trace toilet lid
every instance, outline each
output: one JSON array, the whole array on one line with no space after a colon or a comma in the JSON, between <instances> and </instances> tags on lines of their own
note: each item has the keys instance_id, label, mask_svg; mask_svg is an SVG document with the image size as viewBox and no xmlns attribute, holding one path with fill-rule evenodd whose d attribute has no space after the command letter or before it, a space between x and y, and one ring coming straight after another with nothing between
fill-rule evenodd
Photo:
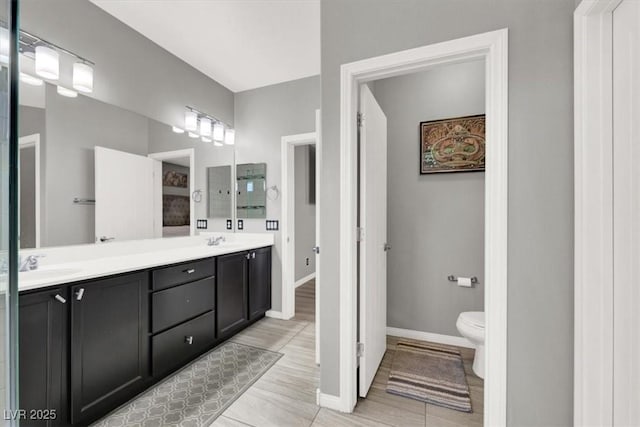
<instances>
[{"instance_id":1,"label":"toilet lid","mask_svg":"<svg viewBox=\"0 0 640 427\"><path fill-rule=\"evenodd\" d=\"M464 312L460 314L461 320L470 325L480 328L485 328L485 323L484 312Z\"/></svg>"}]
</instances>

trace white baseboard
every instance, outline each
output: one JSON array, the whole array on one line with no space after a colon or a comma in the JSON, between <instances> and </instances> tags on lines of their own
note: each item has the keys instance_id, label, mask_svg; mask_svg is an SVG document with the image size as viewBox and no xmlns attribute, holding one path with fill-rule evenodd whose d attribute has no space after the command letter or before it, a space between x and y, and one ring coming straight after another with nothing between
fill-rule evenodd
<instances>
[{"instance_id":1,"label":"white baseboard","mask_svg":"<svg viewBox=\"0 0 640 427\"><path fill-rule=\"evenodd\" d=\"M464 337L452 336L419 331L398 328L388 327L386 331L388 335L404 338L433 342L441 344L450 345L468 348L475 348L473 344Z\"/></svg>"},{"instance_id":2,"label":"white baseboard","mask_svg":"<svg viewBox=\"0 0 640 427\"><path fill-rule=\"evenodd\" d=\"M316 395L317 397L316 402L318 406L337 411L342 412L352 412L352 409L345 408L343 403L339 396L336 396L322 393L318 387L316 390Z\"/></svg>"},{"instance_id":3,"label":"white baseboard","mask_svg":"<svg viewBox=\"0 0 640 427\"><path fill-rule=\"evenodd\" d=\"M281 311L268 310L265 314L266 317L278 319L284 319L283 314Z\"/></svg>"},{"instance_id":4,"label":"white baseboard","mask_svg":"<svg viewBox=\"0 0 640 427\"><path fill-rule=\"evenodd\" d=\"M295 282L294 287L296 288L304 284L310 280L315 279L316 275L316 273L314 272L300 279Z\"/></svg>"}]
</instances>

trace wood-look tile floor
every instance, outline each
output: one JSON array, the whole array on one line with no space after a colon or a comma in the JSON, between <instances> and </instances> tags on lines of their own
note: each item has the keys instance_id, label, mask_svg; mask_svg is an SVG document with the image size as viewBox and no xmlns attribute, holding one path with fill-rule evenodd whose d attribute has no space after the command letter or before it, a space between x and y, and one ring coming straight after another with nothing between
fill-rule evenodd
<instances>
[{"instance_id":1,"label":"wood-look tile floor","mask_svg":"<svg viewBox=\"0 0 640 427\"><path fill-rule=\"evenodd\" d=\"M314 351L315 347L314 302L315 283L308 283L296 289L296 315L293 320L287 321L265 318L235 336L232 341L280 352L285 354L278 362L229 407L212 425L218 427L244 427L293 426L316 427L401 426L481 426L483 415L483 381L472 373L473 350L461 348L467 380L471 390L473 413L468 414L385 393L386 383L398 337L387 337L387 351L366 399L359 399L353 414L340 413L316 406L316 391L319 379L319 370L315 363Z\"/></svg>"}]
</instances>

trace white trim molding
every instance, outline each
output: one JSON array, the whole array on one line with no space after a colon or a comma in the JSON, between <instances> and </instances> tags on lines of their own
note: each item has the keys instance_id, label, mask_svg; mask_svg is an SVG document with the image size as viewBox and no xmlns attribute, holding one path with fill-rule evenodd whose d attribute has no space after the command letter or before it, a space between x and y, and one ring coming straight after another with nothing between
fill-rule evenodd
<instances>
[{"instance_id":1,"label":"white trim molding","mask_svg":"<svg viewBox=\"0 0 640 427\"><path fill-rule=\"evenodd\" d=\"M387 335L403 338L425 341L441 344L467 348L476 348L470 341L463 337L446 335L406 329L391 327L387 327Z\"/></svg>"},{"instance_id":2,"label":"white trim molding","mask_svg":"<svg viewBox=\"0 0 640 427\"><path fill-rule=\"evenodd\" d=\"M349 412L353 410L357 400L356 374L357 364L356 350L357 324L357 241L356 237L358 189L357 182L357 117L359 86L369 81L422 71L440 65L484 58L486 65L486 136L487 142L485 184L485 281L492 284L485 289L486 334L485 400L484 425L506 426L507 311L507 294L508 118L508 29L494 31L381 56L341 65L340 127L340 271L339 280L340 298L339 302L340 328L340 408Z\"/></svg>"},{"instance_id":3,"label":"white trim molding","mask_svg":"<svg viewBox=\"0 0 640 427\"><path fill-rule=\"evenodd\" d=\"M295 288L299 287L311 280L315 279L316 277L316 273L314 272L302 278L297 280L294 285Z\"/></svg>"},{"instance_id":4,"label":"white trim molding","mask_svg":"<svg viewBox=\"0 0 640 427\"><path fill-rule=\"evenodd\" d=\"M574 425L612 425L613 421L613 221L613 86L612 68L613 11L622 0L583 0L574 13L574 108L575 126L574 131L575 231L574 278Z\"/></svg>"},{"instance_id":5,"label":"white trim molding","mask_svg":"<svg viewBox=\"0 0 640 427\"><path fill-rule=\"evenodd\" d=\"M345 412L341 406L341 400L339 396L337 396L321 393L319 387L316 391L316 405L341 412Z\"/></svg>"},{"instance_id":6,"label":"white trim molding","mask_svg":"<svg viewBox=\"0 0 640 427\"><path fill-rule=\"evenodd\" d=\"M40 133L25 136L19 138L19 148L21 149L30 147L34 147L34 178L35 196L34 194L35 202L34 211L35 231L34 229L35 237L35 248L40 248L41 246L42 221L41 214L41 160L40 137Z\"/></svg>"},{"instance_id":7,"label":"white trim molding","mask_svg":"<svg viewBox=\"0 0 640 427\"><path fill-rule=\"evenodd\" d=\"M287 320L289 319L285 319L282 312L280 311L268 310L265 314L266 317L283 320Z\"/></svg>"}]
</instances>

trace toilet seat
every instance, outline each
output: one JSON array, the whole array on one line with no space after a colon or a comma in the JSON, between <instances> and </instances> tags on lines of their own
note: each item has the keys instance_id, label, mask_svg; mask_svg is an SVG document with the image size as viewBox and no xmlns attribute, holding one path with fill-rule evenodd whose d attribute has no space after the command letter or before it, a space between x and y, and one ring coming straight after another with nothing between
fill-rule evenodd
<instances>
[{"instance_id":1,"label":"toilet seat","mask_svg":"<svg viewBox=\"0 0 640 427\"><path fill-rule=\"evenodd\" d=\"M484 329L485 327L485 323L484 312L464 312L459 315L460 320L469 326L477 328Z\"/></svg>"}]
</instances>

